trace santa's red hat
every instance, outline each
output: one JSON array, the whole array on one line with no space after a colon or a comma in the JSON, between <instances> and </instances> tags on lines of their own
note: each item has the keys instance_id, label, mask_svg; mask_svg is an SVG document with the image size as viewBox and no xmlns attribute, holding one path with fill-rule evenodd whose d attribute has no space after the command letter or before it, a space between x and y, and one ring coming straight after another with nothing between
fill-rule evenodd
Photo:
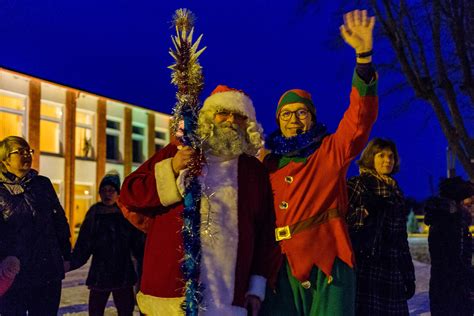
<instances>
[{"instance_id":1,"label":"santa's red hat","mask_svg":"<svg viewBox=\"0 0 474 316\"><path fill-rule=\"evenodd\" d=\"M249 96L240 90L234 89L224 85L218 85L213 91L209 97L205 100L201 111L212 111L225 110L242 114L248 117L252 121L256 121L256 116L254 107L252 101Z\"/></svg>"}]
</instances>

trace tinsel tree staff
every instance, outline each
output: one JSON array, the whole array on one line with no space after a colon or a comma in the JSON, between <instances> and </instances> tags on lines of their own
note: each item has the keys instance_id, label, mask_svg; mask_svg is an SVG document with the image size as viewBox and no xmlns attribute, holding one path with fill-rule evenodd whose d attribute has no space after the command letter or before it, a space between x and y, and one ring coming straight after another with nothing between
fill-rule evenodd
<instances>
[{"instance_id":1,"label":"tinsel tree staff","mask_svg":"<svg viewBox=\"0 0 474 316\"><path fill-rule=\"evenodd\" d=\"M189 171L185 179L185 189L182 232L184 248L184 256L181 267L185 280L185 299L182 307L186 315L198 316L202 297L203 287L199 280L201 256L200 225L200 211L201 187L198 177L201 171L202 160L201 139L196 135L198 112L200 107L199 96L203 88L203 81L202 68L197 59L206 48L198 49L202 35L193 43L194 22L195 18L189 9L177 9L172 20L176 30L176 35L171 37L175 48L169 50L176 63L169 67L172 71L172 82L177 88L176 97L177 101L173 111L173 122L172 129L181 139L182 143L195 149L196 154L189 165ZM180 128L180 122L184 122L184 127Z\"/></svg>"}]
</instances>

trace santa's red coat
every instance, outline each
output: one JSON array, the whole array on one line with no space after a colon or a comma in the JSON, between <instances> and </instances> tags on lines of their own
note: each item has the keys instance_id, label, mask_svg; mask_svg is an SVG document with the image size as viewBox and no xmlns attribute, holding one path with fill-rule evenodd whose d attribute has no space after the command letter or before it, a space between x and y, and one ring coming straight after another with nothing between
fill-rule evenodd
<instances>
[{"instance_id":1,"label":"santa's red coat","mask_svg":"<svg viewBox=\"0 0 474 316\"><path fill-rule=\"evenodd\" d=\"M165 298L172 298L183 297L185 286L180 268L180 263L183 257L181 232L183 204L179 202L169 206L164 206L160 200L157 190L155 175L155 165L159 162L174 156L177 151L177 145L172 143L158 152L124 180L120 195L120 204L129 210L147 216L146 224L147 230L147 237L141 283L141 292L147 295ZM270 254L275 245L274 236L274 219L271 188L267 173L263 166L256 158L244 155L240 155L238 163L238 244L233 305L243 306L251 275L269 276Z\"/></svg>"}]
</instances>

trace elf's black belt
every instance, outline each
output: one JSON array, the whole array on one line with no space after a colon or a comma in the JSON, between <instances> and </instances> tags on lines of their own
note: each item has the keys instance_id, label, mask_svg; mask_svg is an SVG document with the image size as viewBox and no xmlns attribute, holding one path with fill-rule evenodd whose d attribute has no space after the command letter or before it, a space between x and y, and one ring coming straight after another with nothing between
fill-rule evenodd
<instances>
[{"instance_id":1,"label":"elf's black belt","mask_svg":"<svg viewBox=\"0 0 474 316\"><path fill-rule=\"evenodd\" d=\"M327 222L333 218L340 217L338 209L333 208L317 214L302 221L298 222L294 224L281 227L277 227L275 230L275 235L276 241L286 240L287 239L291 239L293 235L305 230L311 227L322 224Z\"/></svg>"}]
</instances>

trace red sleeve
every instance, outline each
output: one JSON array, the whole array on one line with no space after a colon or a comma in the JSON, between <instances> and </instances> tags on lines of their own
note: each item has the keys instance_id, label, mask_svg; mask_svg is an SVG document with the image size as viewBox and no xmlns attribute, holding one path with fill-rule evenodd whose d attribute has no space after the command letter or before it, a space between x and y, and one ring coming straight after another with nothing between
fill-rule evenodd
<instances>
[{"instance_id":1,"label":"red sleeve","mask_svg":"<svg viewBox=\"0 0 474 316\"><path fill-rule=\"evenodd\" d=\"M371 129L377 117L378 111L377 80L373 80L371 83L367 84L354 72L352 87L350 95L350 104L343 117L336 131L331 138L331 146L333 150L329 151L336 155L335 160L340 166L344 166L355 158L363 149L366 145L370 134Z\"/></svg>"},{"instance_id":2,"label":"red sleeve","mask_svg":"<svg viewBox=\"0 0 474 316\"><path fill-rule=\"evenodd\" d=\"M135 212L150 216L154 216L156 213L166 211L166 209L161 203L157 190L157 186L155 176L155 165L161 161L173 157L177 151L177 144L171 143L156 153L136 170L127 176L124 181L121 188L119 200L120 205L125 207L128 211Z\"/></svg>"}]
</instances>

